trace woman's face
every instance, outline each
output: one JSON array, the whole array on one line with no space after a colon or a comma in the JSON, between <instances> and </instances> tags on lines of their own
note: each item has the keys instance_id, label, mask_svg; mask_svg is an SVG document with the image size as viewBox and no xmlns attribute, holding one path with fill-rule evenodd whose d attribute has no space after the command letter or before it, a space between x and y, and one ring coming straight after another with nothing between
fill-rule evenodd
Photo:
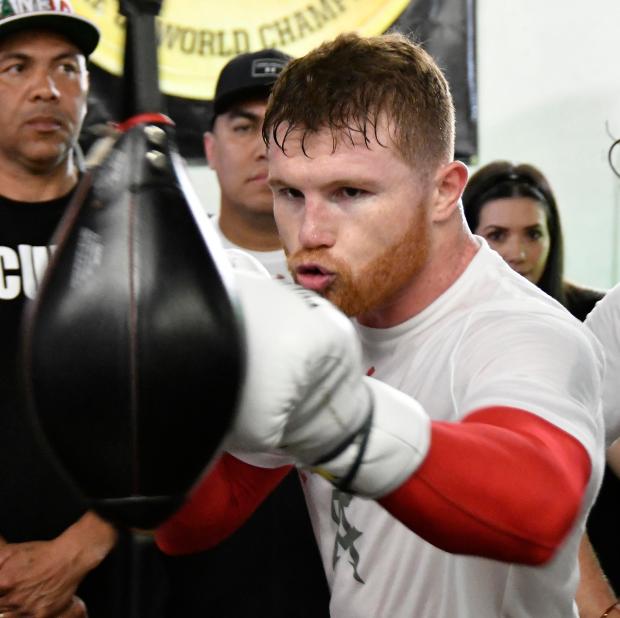
<instances>
[{"instance_id":1,"label":"woman's face","mask_svg":"<svg viewBox=\"0 0 620 618\"><path fill-rule=\"evenodd\" d=\"M545 207L534 198L524 197L510 197L491 200L480 209L478 226L474 232L485 238L491 247L498 252L513 269L533 283L538 284L546 265L550 248L550 238Z\"/></svg>"}]
</instances>

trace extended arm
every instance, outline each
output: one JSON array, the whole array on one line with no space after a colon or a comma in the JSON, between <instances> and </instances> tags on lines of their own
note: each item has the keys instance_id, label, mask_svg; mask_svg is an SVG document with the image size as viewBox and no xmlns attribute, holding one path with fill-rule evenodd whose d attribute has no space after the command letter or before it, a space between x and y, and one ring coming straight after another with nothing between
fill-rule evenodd
<instances>
[{"instance_id":1,"label":"extended arm","mask_svg":"<svg viewBox=\"0 0 620 618\"><path fill-rule=\"evenodd\" d=\"M157 529L155 537L157 544L165 553L173 555L197 552L213 546L226 538L244 523L264 499L291 470L291 466L272 469L261 468L250 465L225 452L194 490L187 502L174 516Z\"/></svg>"},{"instance_id":2,"label":"extended arm","mask_svg":"<svg viewBox=\"0 0 620 618\"><path fill-rule=\"evenodd\" d=\"M432 423L431 446L424 461L411 477L397 489L380 499L381 504L415 532L436 546L453 553L474 554L510 562L539 564L549 559L571 527L580 508L582 496L590 474L590 460L585 450L574 438L533 414L510 408L485 409L471 414L460 423Z\"/></svg>"},{"instance_id":3,"label":"extended arm","mask_svg":"<svg viewBox=\"0 0 620 618\"><path fill-rule=\"evenodd\" d=\"M363 376L359 343L350 323L325 301L304 290L250 277L241 281L241 297L245 312L249 362L245 388L230 445L241 451L282 451L346 491L374 498L419 535L448 551L479 555L512 562L538 564L550 558L575 521L591 471L590 457L583 445L570 434L532 412L514 407L477 407L457 423L432 422L420 403L386 384ZM253 476L249 470L236 467L234 474L225 476L235 486ZM578 385L588 397L595 389L586 379ZM230 505L235 492L225 487L223 504Z\"/></svg>"},{"instance_id":4,"label":"extended arm","mask_svg":"<svg viewBox=\"0 0 620 618\"><path fill-rule=\"evenodd\" d=\"M578 606L580 618L600 618L606 608L612 606L616 598L610 585L603 572L586 533L585 532L580 543L579 554L580 580L576 595L576 601Z\"/></svg>"}]
</instances>

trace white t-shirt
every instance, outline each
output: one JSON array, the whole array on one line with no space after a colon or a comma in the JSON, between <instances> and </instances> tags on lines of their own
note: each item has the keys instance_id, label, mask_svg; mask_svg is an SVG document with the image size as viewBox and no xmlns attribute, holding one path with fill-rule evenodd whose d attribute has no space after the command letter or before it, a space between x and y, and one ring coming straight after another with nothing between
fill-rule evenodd
<instances>
[{"instance_id":1,"label":"white t-shirt","mask_svg":"<svg viewBox=\"0 0 620 618\"><path fill-rule=\"evenodd\" d=\"M605 423L605 430L606 444L609 445L620 437L620 388L618 381L620 374L620 283L606 293L605 297L599 301L587 317L585 323L597 337L604 349L606 364L603 386L603 412Z\"/></svg>"},{"instance_id":2,"label":"white t-shirt","mask_svg":"<svg viewBox=\"0 0 620 618\"><path fill-rule=\"evenodd\" d=\"M253 251L237 245L224 236L219 225L219 217L215 216L210 219L218 233L225 249L238 249L250 255L261 263L267 270L272 277L285 279L291 281L292 277L288 269L286 257L282 249L271 251Z\"/></svg>"},{"instance_id":3,"label":"white t-shirt","mask_svg":"<svg viewBox=\"0 0 620 618\"><path fill-rule=\"evenodd\" d=\"M578 615L573 600L578 579L577 552L586 517L600 484L603 466L603 431L600 407L600 385L603 361L599 343L566 310L508 267L485 242L462 276L439 298L417 316L391 329L370 329L357 325L363 345L365 362L377 378L416 398L434 420L456 421L476 409L487 406L513 406L539 415L576 437L588 451L594 466L580 518L554 559L542 567L512 565L488 559L449 554L429 544L395 519L376 502L342 493L316 474L303 473L309 509L331 591L330 613L335 618L565 618Z\"/></svg>"}]
</instances>

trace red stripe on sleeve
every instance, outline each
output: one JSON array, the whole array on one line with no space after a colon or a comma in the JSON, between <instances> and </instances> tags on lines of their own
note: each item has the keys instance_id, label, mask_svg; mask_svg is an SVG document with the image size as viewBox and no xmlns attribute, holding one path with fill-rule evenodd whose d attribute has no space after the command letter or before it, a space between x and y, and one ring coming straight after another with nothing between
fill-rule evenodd
<instances>
[{"instance_id":1,"label":"red stripe on sleeve","mask_svg":"<svg viewBox=\"0 0 620 618\"><path fill-rule=\"evenodd\" d=\"M293 467L289 466L272 469L255 467L242 461L225 452L208 474L196 487L183 507L161 526L157 529L155 537L158 547L167 554L174 555L198 552L213 547L230 535L244 523L266 497L282 480Z\"/></svg>"},{"instance_id":2,"label":"red stripe on sleeve","mask_svg":"<svg viewBox=\"0 0 620 618\"><path fill-rule=\"evenodd\" d=\"M458 423L433 422L430 451L422 465L403 485L380 500L385 508L417 534L447 552L482 556L503 561L528 564L540 564L550 559L570 530L578 514L591 469L590 459L584 447L572 436L536 415L518 409L499 407L476 411Z\"/></svg>"}]
</instances>

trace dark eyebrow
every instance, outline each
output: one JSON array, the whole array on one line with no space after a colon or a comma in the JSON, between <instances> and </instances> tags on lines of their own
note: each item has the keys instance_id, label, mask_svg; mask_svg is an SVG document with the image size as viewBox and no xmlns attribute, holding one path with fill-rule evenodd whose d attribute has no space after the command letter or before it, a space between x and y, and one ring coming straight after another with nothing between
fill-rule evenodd
<instances>
[{"instance_id":1,"label":"dark eyebrow","mask_svg":"<svg viewBox=\"0 0 620 618\"><path fill-rule=\"evenodd\" d=\"M0 52L0 60L12 60L10 59L26 61L33 59L33 56L22 52L16 51L11 52ZM67 51L63 52L52 58L52 61L57 62L66 59L73 59L77 61L82 54L79 52Z\"/></svg>"},{"instance_id":2,"label":"dark eyebrow","mask_svg":"<svg viewBox=\"0 0 620 618\"><path fill-rule=\"evenodd\" d=\"M27 60L31 57L26 54L19 52L0 52L0 60L9 60L13 59L20 60Z\"/></svg>"},{"instance_id":3,"label":"dark eyebrow","mask_svg":"<svg viewBox=\"0 0 620 618\"><path fill-rule=\"evenodd\" d=\"M238 118L243 118L252 121L256 122L260 120L259 116L256 114L243 109L244 108L237 107L229 110L228 115L231 120Z\"/></svg>"},{"instance_id":4,"label":"dark eyebrow","mask_svg":"<svg viewBox=\"0 0 620 618\"><path fill-rule=\"evenodd\" d=\"M480 229L483 231L494 230L505 230L509 229L505 226L503 226L495 224L489 224Z\"/></svg>"},{"instance_id":5,"label":"dark eyebrow","mask_svg":"<svg viewBox=\"0 0 620 618\"><path fill-rule=\"evenodd\" d=\"M77 61L82 54L80 52L76 51L75 52L71 51L67 51L59 54L52 59L52 60L57 61L65 59L73 59Z\"/></svg>"}]
</instances>

